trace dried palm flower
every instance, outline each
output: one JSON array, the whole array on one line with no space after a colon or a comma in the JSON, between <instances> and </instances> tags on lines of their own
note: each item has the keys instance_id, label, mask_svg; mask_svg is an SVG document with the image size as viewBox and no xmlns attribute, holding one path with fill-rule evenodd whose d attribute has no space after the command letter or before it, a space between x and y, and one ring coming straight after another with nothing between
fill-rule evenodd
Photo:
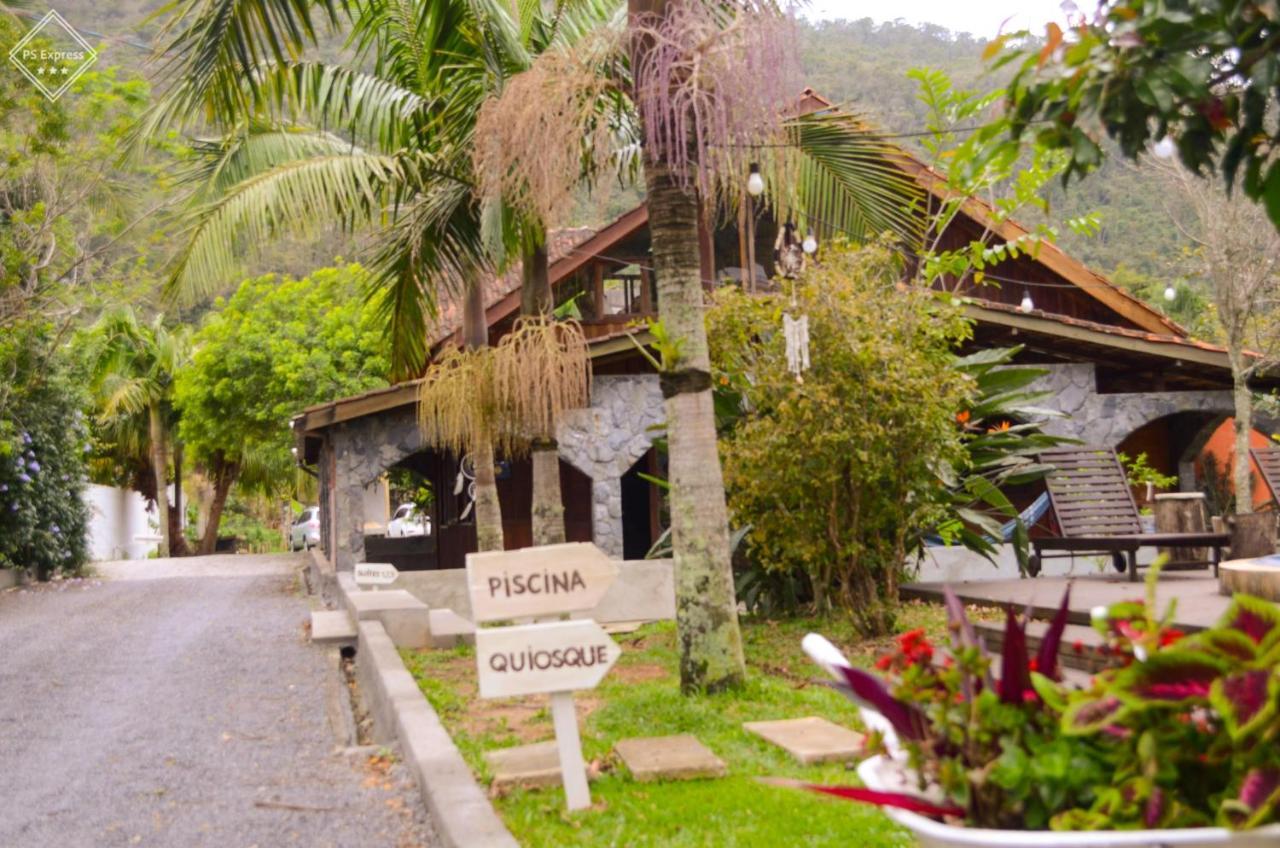
<instances>
[{"instance_id":1,"label":"dried palm flower","mask_svg":"<svg viewBox=\"0 0 1280 848\"><path fill-rule=\"evenodd\" d=\"M539 318L523 318L498 346L500 354L496 359L495 381L520 428L534 438L554 437L557 424L568 410L582 408L589 404L590 365L585 337L579 323L570 321L563 322Z\"/></svg>"},{"instance_id":2,"label":"dried palm flower","mask_svg":"<svg viewBox=\"0 0 1280 848\"><path fill-rule=\"evenodd\" d=\"M473 161L482 197L502 199L539 222L561 219L573 205L575 189L586 176L589 180L606 169L615 148L613 141L621 119L612 66L621 60L624 43L622 31L604 27L576 42L572 48L555 48L539 55L528 69L512 77L501 94L484 102L477 117Z\"/></svg>"},{"instance_id":3,"label":"dried palm flower","mask_svg":"<svg viewBox=\"0 0 1280 848\"><path fill-rule=\"evenodd\" d=\"M635 98L643 126L647 158L663 161L687 188L695 188L708 205L718 199L733 207L752 161L777 167L788 159L770 152L785 148L789 140L783 125L788 116L794 115L799 86L794 13L765 0L732 0L720 3L674 0L662 16L637 19L632 32L645 46L637 51Z\"/></svg>"}]
</instances>

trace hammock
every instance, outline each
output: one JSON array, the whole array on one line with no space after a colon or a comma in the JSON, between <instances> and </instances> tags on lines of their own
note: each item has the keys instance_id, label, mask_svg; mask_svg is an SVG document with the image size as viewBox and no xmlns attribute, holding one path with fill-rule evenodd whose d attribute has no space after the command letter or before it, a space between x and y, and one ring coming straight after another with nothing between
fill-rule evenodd
<instances>
[{"instance_id":1,"label":"hammock","mask_svg":"<svg viewBox=\"0 0 1280 848\"><path fill-rule=\"evenodd\" d=\"M1050 500L1048 492L1044 492L1036 500L1020 513L1018 519L1008 521L1000 527L1000 540L990 539L993 543L1008 542L1012 540L1015 528L1019 520L1029 529L1041 520L1050 508ZM941 538L935 535L925 536L925 544L930 547L941 546L945 544Z\"/></svg>"}]
</instances>

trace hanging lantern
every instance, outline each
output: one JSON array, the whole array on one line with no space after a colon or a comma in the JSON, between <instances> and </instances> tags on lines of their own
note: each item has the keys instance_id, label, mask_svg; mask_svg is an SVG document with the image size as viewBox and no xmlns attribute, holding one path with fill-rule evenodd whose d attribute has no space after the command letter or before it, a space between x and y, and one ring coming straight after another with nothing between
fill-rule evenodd
<instances>
[{"instance_id":1,"label":"hanging lantern","mask_svg":"<svg viewBox=\"0 0 1280 848\"><path fill-rule=\"evenodd\" d=\"M809 336L807 315L793 317L787 313L783 314L783 326L788 370L800 380L802 373L810 367Z\"/></svg>"}]
</instances>

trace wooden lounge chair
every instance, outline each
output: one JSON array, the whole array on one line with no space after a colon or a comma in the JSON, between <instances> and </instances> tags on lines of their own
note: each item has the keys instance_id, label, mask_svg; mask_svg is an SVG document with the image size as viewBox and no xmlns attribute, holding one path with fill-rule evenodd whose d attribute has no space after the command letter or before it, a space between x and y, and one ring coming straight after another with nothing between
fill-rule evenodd
<instances>
[{"instance_id":1,"label":"wooden lounge chair","mask_svg":"<svg viewBox=\"0 0 1280 848\"><path fill-rule=\"evenodd\" d=\"M1280 446L1269 446L1260 448L1250 448L1250 454L1275 502L1280 506Z\"/></svg>"},{"instance_id":2,"label":"wooden lounge chair","mask_svg":"<svg viewBox=\"0 0 1280 848\"><path fill-rule=\"evenodd\" d=\"M1056 468L1046 479L1047 488L1061 533L1059 537L1032 539L1034 553L1027 564L1031 576L1038 574L1046 551L1054 551L1053 556L1073 556L1077 554L1110 554L1117 571L1127 571L1130 581L1137 581L1136 553L1140 547L1207 548L1212 550L1212 565L1216 577L1222 548L1228 544L1229 535L1225 533L1142 533L1137 508L1120 462L1112 448L1076 447L1049 451L1040 455L1040 461Z\"/></svg>"}]
</instances>

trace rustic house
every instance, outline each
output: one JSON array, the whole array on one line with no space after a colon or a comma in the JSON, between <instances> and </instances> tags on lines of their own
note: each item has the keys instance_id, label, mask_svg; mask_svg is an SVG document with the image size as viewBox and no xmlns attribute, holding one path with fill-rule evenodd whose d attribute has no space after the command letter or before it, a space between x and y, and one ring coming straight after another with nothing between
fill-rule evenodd
<instances>
[{"instance_id":1,"label":"rustic house","mask_svg":"<svg viewBox=\"0 0 1280 848\"><path fill-rule=\"evenodd\" d=\"M989 270L1000 286L959 283L975 326L972 347L1022 345L1021 361L1045 367L1046 405L1067 414L1049 428L1087 443L1146 453L1153 467L1178 475L1184 489L1195 486L1194 460L1231 413L1231 374L1225 350L1190 338L1181 327L1054 246L1046 245L1034 256L1023 254ZM657 377L636 348L647 339L637 320L656 314L656 289L650 270L647 210L642 204L596 231L559 232L550 244L550 278L557 303L575 301L590 345L594 374L591 405L565 421L558 437L568 539L593 541L615 558L641 558L662 531L661 497L642 474L660 472L661 459L653 449L655 427L665 420ZM458 568L475 544L464 459L424 447L416 426L416 381L305 409L293 422L301 462L318 469L324 547L340 569L366 558L364 493L391 467L411 467L430 480L436 493L432 539L419 543L414 568ZM531 545L529 462L516 460L501 462L498 482L507 547ZM1013 221L997 221L986 204L971 198L943 238L958 246L991 230L997 240L1012 241L1027 232ZM742 279L740 243L735 228L703 233L703 280ZM491 341L508 332L520 312L519 271L491 281L485 293ZM776 224L763 217L756 233L757 277L773 277ZM944 192L938 176L905 153L900 164L925 191ZM447 323L434 340L436 348L455 341L455 326Z\"/></svg>"}]
</instances>

